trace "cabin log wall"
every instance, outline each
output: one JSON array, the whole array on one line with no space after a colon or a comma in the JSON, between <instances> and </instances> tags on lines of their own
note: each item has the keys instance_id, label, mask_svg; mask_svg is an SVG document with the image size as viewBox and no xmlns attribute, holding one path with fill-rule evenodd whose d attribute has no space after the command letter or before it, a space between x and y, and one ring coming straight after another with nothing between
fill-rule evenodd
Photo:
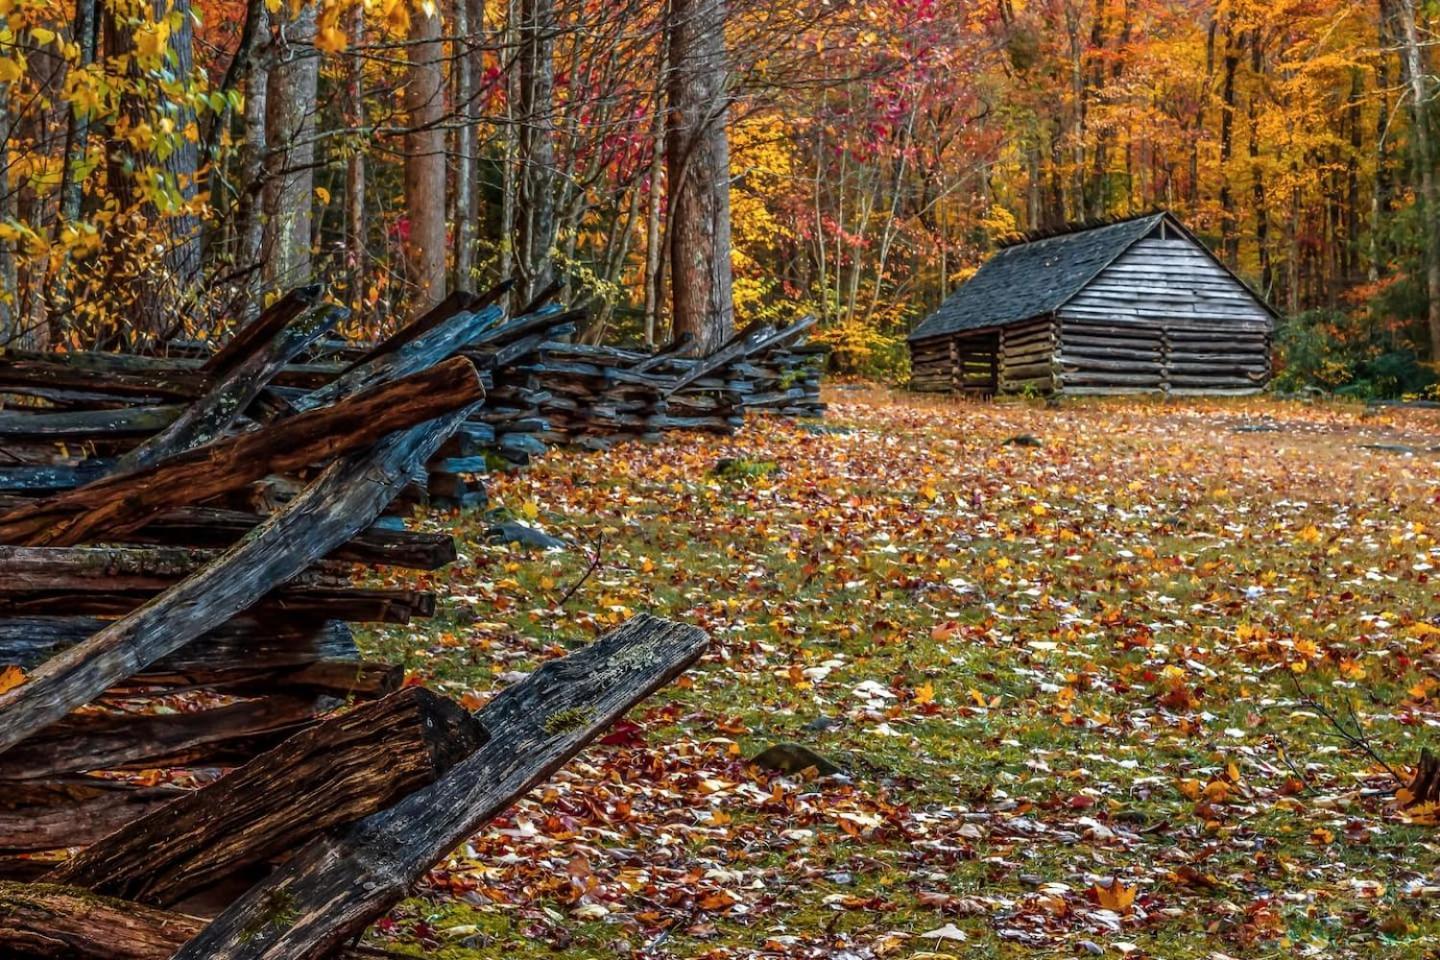
<instances>
[{"instance_id":1,"label":"cabin log wall","mask_svg":"<svg viewBox=\"0 0 1440 960\"><path fill-rule=\"evenodd\" d=\"M999 387L1001 393L1053 392L1056 386L1055 367L1056 337L1056 325L1053 318L1047 317L1039 320L1011 325L1001 329L998 355Z\"/></svg>"},{"instance_id":2,"label":"cabin log wall","mask_svg":"<svg viewBox=\"0 0 1440 960\"><path fill-rule=\"evenodd\" d=\"M920 392L945 392L985 397L994 395L998 387L998 356L1000 333L992 330L943 337L911 345L912 364L911 389Z\"/></svg>"},{"instance_id":3,"label":"cabin log wall","mask_svg":"<svg viewBox=\"0 0 1440 960\"><path fill-rule=\"evenodd\" d=\"M1271 377L1271 316L1237 280L1195 244L1171 231L1139 241L1060 309L1059 364L1062 389L1071 394L1101 393L1242 394L1262 391Z\"/></svg>"}]
</instances>

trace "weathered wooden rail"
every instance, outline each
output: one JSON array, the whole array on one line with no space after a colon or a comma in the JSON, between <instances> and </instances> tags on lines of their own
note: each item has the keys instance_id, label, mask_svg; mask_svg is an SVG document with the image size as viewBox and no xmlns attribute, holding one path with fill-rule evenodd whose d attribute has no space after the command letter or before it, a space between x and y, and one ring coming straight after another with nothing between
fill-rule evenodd
<instances>
[{"instance_id":1,"label":"weathered wooden rail","mask_svg":"<svg viewBox=\"0 0 1440 960\"><path fill-rule=\"evenodd\" d=\"M821 415L820 374L826 348L803 342L812 319L781 327L758 324L743 330L709 358L691 358L683 341L655 353L572 343L585 313L550 305L557 288L548 289L509 320L497 305L510 285L504 284L480 296L458 291L377 345L357 348L327 339L344 312L321 302L317 288L300 289L274 303L245 333L248 354L231 344L210 357L200 345L177 345L173 356L161 358L100 354L11 354L0 358L0 394L32 398L45 407L0 409L0 441L12 455L0 464L0 495L41 496L73 488L114 470L146 466L170 453L221 436L227 429L260 425L356 396L370 388L427 371L441 358L458 355L475 365L488 400L462 423L395 502L399 512L425 502L442 508L484 505L483 476L496 465L527 463L553 445L605 446L632 436L655 437L668 430L733 431L748 413L767 412L804 417Z\"/></svg>"},{"instance_id":2,"label":"weathered wooden rail","mask_svg":"<svg viewBox=\"0 0 1440 960\"><path fill-rule=\"evenodd\" d=\"M508 688L477 714L403 681L399 668L362 661L346 623L427 615L436 599L425 591L357 585L357 564L435 570L456 556L451 539L376 524L427 465L475 456L446 446L486 424L485 385L497 382L483 352L554 332L559 312L538 309L507 324L487 298L457 295L383 344L349 355L328 345L324 364L301 358L333 325L338 315L309 288L282 298L213 355L162 361L94 355L7 358L0 365L0 390L46 406L0 412L0 461L62 472L44 484L0 490L0 867L0 956L53 958L320 957L364 955L345 945L394 904L431 867L640 700L694 662L707 643L702 631L642 616ZM95 421L144 413L151 430L101 429ZM39 456L56 443L86 447L47 464ZM77 435L61 420L89 417Z\"/></svg>"}]
</instances>

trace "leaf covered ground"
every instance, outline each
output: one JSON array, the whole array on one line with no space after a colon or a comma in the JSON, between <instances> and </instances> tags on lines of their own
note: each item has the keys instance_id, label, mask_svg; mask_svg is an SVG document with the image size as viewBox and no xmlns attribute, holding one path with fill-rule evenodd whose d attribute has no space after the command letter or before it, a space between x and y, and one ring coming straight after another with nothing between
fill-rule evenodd
<instances>
[{"instance_id":1,"label":"leaf covered ground","mask_svg":"<svg viewBox=\"0 0 1440 960\"><path fill-rule=\"evenodd\" d=\"M1400 811L1394 790L1440 722L1440 413L1256 402L1179 404L964 405L841 391L823 425L757 421L732 438L682 436L601 453L555 452L525 471L492 479L492 507L572 541L565 553L486 545L483 517L430 519L460 537L462 560L436 577L443 613L428 625L379 633L370 642L426 682L475 706L517 676L643 610L700 624L714 636L713 652L680 684L648 702L439 869L377 932L385 949L450 958L925 958L1010 956L1261 957L1435 956L1440 947L1440 830L1422 810ZM781 741L802 744L846 769L845 776L784 775L746 762Z\"/></svg>"}]
</instances>

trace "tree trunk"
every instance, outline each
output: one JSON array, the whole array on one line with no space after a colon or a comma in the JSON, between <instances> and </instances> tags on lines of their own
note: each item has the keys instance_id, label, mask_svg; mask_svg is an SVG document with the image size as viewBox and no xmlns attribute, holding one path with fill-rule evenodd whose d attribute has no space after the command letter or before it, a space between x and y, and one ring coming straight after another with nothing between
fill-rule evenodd
<instances>
[{"instance_id":1,"label":"tree trunk","mask_svg":"<svg viewBox=\"0 0 1440 960\"><path fill-rule=\"evenodd\" d=\"M17 248L18 240L2 239L0 243L0 349L18 347L22 328L19 311ZM12 161L12 148L16 127L16 120L11 106L12 96L11 84L0 84L0 169L9 169ZM2 189L0 193L0 221L8 221L16 217L18 213L14 189Z\"/></svg>"},{"instance_id":2,"label":"tree trunk","mask_svg":"<svg viewBox=\"0 0 1440 960\"><path fill-rule=\"evenodd\" d=\"M194 109L181 100L174 113L165 115L176 131L170 151L161 160L154 152L138 150L124 143L111 143L110 162L121 207L138 215L137 228L145 230L161 248L158 264L137 261L132 267L137 271L132 281L137 286L133 330L158 337L175 332L178 309L189 302L196 292L201 270L200 219L186 208L162 210L145 200L140 178L160 177L172 190L180 205L188 204L196 196L199 161L199 144L180 134L195 118ZM175 14L163 56L164 70L185 81L194 70L191 0L149 0L148 13L158 21ZM129 58L130 74L138 79L145 69L136 50L133 29L110 8L105 26L109 57ZM147 79L143 93L122 96L122 111L133 124L156 122L162 103L155 101L161 92Z\"/></svg>"},{"instance_id":3,"label":"tree trunk","mask_svg":"<svg viewBox=\"0 0 1440 960\"><path fill-rule=\"evenodd\" d=\"M81 170L87 154L90 120L89 115L71 107L68 115L64 160L61 173L60 200L60 218L56 225L57 234L61 224L75 222L80 218L83 198ZM98 17L97 0L75 0L72 39L78 49L77 68L84 68L94 63L97 54L98 34Z\"/></svg>"},{"instance_id":4,"label":"tree trunk","mask_svg":"<svg viewBox=\"0 0 1440 960\"><path fill-rule=\"evenodd\" d=\"M477 174L479 151L476 101L479 84L484 73L483 53L480 47L484 10L484 0L455 0L455 94L459 125L456 131L455 208L455 254L454 267L455 287L462 289L474 289L476 248L479 232L479 208Z\"/></svg>"},{"instance_id":5,"label":"tree trunk","mask_svg":"<svg viewBox=\"0 0 1440 960\"><path fill-rule=\"evenodd\" d=\"M644 343L651 348L656 344L663 294L661 223L666 132L666 113L665 90L668 61L662 50L660 70L654 96L651 132L652 140L652 153L648 176L646 233L646 255L644 281Z\"/></svg>"},{"instance_id":6,"label":"tree trunk","mask_svg":"<svg viewBox=\"0 0 1440 960\"><path fill-rule=\"evenodd\" d=\"M516 215L516 241L520 300L528 302L549 285L554 275L552 253L556 235L554 117L554 44L555 22L553 0L520 0L518 69L519 117L519 176Z\"/></svg>"},{"instance_id":7,"label":"tree trunk","mask_svg":"<svg viewBox=\"0 0 1440 960\"><path fill-rule=\"evenodd\" d=\"M404 89L409 128L405 141L404 188L409 231L405 246L410 279L415 291L412 308L425 309L439 302L445 294L446 241L445 207L446 203L445 135L442 126L445 110L441 62L444 58L440 15L417 8L412 12L409 53L409 80Z\"/></svg>"},{"instance_id":8,"label":"tree trunk","mask_svg":"<svg viewBox=\"0 0 1440 960\"><path fill-rule=\"evenodd\" d=\"M1415 0L1398 0L1398 13L1407 77L1410 87L1416 158L1419 174L1418 186L1425 226L1424 257L1428 302L1427 321L1432 359L1440 360L1440 188L1436 181L1432 131L1430 124L1429 84L1424 52L1418 32Z\"/></svg>"},{"instance_id":9,"label":"tree trunk","mask_svg":"<svg viewBox=\"0 0 1440 960\"><path fill-rule=\"evenodd\" d=\"M364 150L352 150L347 162L345 185L345 266L349 304L352 312L359 315L366 300L365 280L367 263L367 235L365 215L366 168ZM346 64L345 91L346 123L354 130L359 131L365 124L364 99L364 60L360 49L364 40L364 5L357 5L350 12L348 29L351 52Z\"/></svg>"},{"instance_id":10,"label":"tree trunk","mask_svg":"<svg viewBox=\"0 0 1440 960\"><path fill-rule=\"evenodd\" d=\"M262 272L265 289L272 290L291 287L308 282L311 275L312 208L315 153L315 106L319 61L312 44L316 30L316 7L308 4L292 12L292 6L283 3L272 16L279 22L266 89L265 111L266 127L265 178L263 198L264 234L262 245Z\"/></svg>"},{"instance_id":11,"label":"tree trunk","mask_svg":"<svg viewBox=\"0 0 1440 960\"><path fill-rule=\"evenodd\" d=\"M268 142L266 118L268 110L269 61L272 49L269 37L269 14L264 2L251 2L247 8L249 49L241 52L246 56L244 102L242 117L243 134L239 150L240 176L240 196L236 211L237 248L235 252L235 269L245 272L244 291L232 316L238 322L247 321L258 315L264 303L263 296L267 272L263 266L266 233L265 206Z\"/></svg>"},{"instance_id":12,"label":"tree trunk","mask_svg":"<svg viewBox=\"0 0 1440 960\"><path fill-rule=\"evenodd\" d=\"M667 167L673 334L692 334L697 352L703 356L719 347L731 336L734 326L731 255L729 160L727 129L729 92L725 37L726 13L724 0L673 0L669 28L669 136L667 146Z\"/></svg>"},{"instance_id":13,"label":"tree trunk","mask_svg":"<svg viewBox=\"0 0 1440 960\"><path fill-rule=\"evenodd\" d=\"M1239 63L1240 52L1235 43L1233 28L1227 21L1225 32L1225 45L1219 161L1222 251L1225 261L1233 269L1238 263L1238 241L1235 198L1230 182L1230 162L1233 155L1234 123L1236 108L1236 79Z\"/></svg>"}]
</instances>

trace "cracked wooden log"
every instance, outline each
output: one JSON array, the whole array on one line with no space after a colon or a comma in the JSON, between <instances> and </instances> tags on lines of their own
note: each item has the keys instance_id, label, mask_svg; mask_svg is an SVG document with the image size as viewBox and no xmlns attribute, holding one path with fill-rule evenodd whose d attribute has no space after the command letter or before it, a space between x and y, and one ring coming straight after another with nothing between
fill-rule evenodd
<instances>
[{"instance_id":1,"label":"cracked wooden log","mask_svg":"<svg viewBox=\"0 0 1440 960\"><path fill-rule=\"evenodd\" d=\"M89 440L104 439L111 440L149 436L173 423L184 411L183 407L169 405L71 411L27 410L0 410L0 440L40 440L77 443Z\"/></svg>"},{"instance_id":2,"label":"cracked wooden log","mask_svg":"<svg viewBox=\"0 0 1440 960\"><path fill-rule=\"evenodd\" d=\"M0 881L0 953L7 957L47 960L165 960L206 925L204 920L123 901L99 897L84 890L45 884L28 884Z\"/></svg>"},{"instance_id":3,"label":"cracked wooden log","mask_svg":"<svg viewBox=\"0 0 1440 960\"><path fill-rule=\"evenodd\" d=\"M442 323L429 332L392 352L349 370L326 385L292 401L295 409L304 412L339 403L357 395L378 392L384 385L421 376L427 371L442 369L462 359L452 356L503 315L499 307L491 307L474 313L460 313Z\"/></svg>"},{"instance_id":4,"label":"cracked wooden log","mask_svg":"<svg viewBox=\"0 0 1440 960\"><path fill-rule=\"evenodd\" d=\"M708 638L700 629L641 615L568 657L550 661L500 694L476 715L491 737L484 746L432 785L414 793L392 807L341 830L319 836L300 849L270 877L253 887L175 954L176 960L318 960L355 935L406 895L410 885L469 836L561 766L635 704L676 677L702 654Z\"/></svg>"},{"instance_id":5,"label":"cracked wooden log","mask_svg":"<svg viewBox=\"0 0 1440 960\"><path fill-rule=\"evenodd\" d=\"M318 717L342 703L334 697L279 694L196 712L160 714L73 714L34 735L0 756L0 781L46 780L64 775L91 771L143 769L168 766L219 765L247 761L300 729L313 725Z\"/></svg>"},{"instance_id":6,"label":"cracked wooden log","mask_svg":"<svg viewBox=\"0 0 1440 960\"><path fill-rule=\"evenodd\" d=\"M273 311L291 317L266 340L252 341L247 327L205 366L219 378L205 396L190 405L174 422L119 458L116 471L126 472L146 467L180 452L216 440L249 408L261 391L293 358L349 314L345 309L327 305L311 307L320 294L318 288L307 288L301 293L292 293L258 318L250 327L265 327L266 319ZM284 303L287 309L276 311Z\"/></svg>"},{"instance_id":7,"label":"cracked wooden log","mask_svg":"<svg viewBox=\"0 0 1440 960\"><path fill-rule=\"evenodd\" d=\"M334 405L301 414L265 429L197 447L142 470L105 477L86 486L0 514L0 542L66 546L131 530L170 510L241 488L271 473L289 472L370 446L377 437L444 414L458 406L484 399L474 366L463 358L456 358L405 378L380 385Z\"/></svg>"},{"instance_id":8,"label":"cracked wooden log","mask_svg":"<svg viewBox=\"0 0 1440 960\"><path fill-rule=\"evenodd\" d=\"M96 370L102 363L83 363L45 354L8 355L0 359L0 392L23 393L57 391L72 391L116 397L155 400L190 400L202 394L206 388L209 376L201 371L174 367L146 367L113 365L102 377Z\"/></svg>"},{"instance_id":9,"label":"cracked wooden log","mask_svg":"<svg viewBox=\"0 0 1440 960\"><path fill-rule=\"evenodd\" d=\"M201 675L220 675L242 670L288 670L320 662L359 662L359 653L349 627L342 620L308 621L296 617L274 623L244 616L228 621L152 664L136 676L137 682L152 674L183 673ZM0 667L14 664L29 672L54 655L84 641L109 625L110 621L84 616L60 616L56 617L24 617L0 619Z\"/></svg>"},{"instance_id":10,"label":"cracked wooden log","mask_svg":"<svg viewBox=\"0 0 1440 960\"><path fill-rule=\"evenodd\" d=\"M187 793L186 789L168 785L141 787L120 781L85 776L39 782L13 782L0 785L0 852L10 853L42 851L90 844Z\"/></svg>"},{"instance_id":11,"label":"cracked wooden log","mask_svg":"<svg viewBox=\"0 0 1440 960\"><path fill-rule=\"evenodd\" d=\"M684 372L675 377L662 387L662 396L672 393L713 371L749 354L755 345L774 332L774 328L766 321L755 321L739 331L712 353L707 356L694 360Z\"/></svg>"},{"instance_id":12,"label":"cracked wooden log","mask_svg":"<svg viewBox=\"0 0 1440 960\"><path fill-rule=\"evenodd\" d=\"M327 555L328 560L434 570L443 567L457 559L454 538L447 534L369 527ZM234 543L263 521L263 516L249 512L210 507L184 507L166 513L126 535L129 542L170 544L194 547L225 547Z\"/></svg>"},{"instance_id":13,"label":"cracked wooden log","mask_svg":"<svg viewBox=\"0 0 1440 960\"><path fill-rule=\"evenodd\" d=\"M98 479L110 471L112 460L86 460L76 463L31 463L0 466L0 495L6 502L0 509L9 510L18 504L9 501L24 499L10 494L47 494L71 489Z\"/></svg>"},{"instance_id":14,"label":"cracked wooden log","mask_svg":"<svg viewBox=\"0 0 1440 960\"><path fill-rule=\"evenodd\" d=\"M322 831L370 816L434 781L486 742L485 730L477 720L453 702L413 686L301 732L212 783L123 828L57 867L46 879L160 906L172 905L246 867L262 863L298 847Z\"/></svg>"},{"instance_id":15,"label":"cracked wooden log","mask_svg":"<svg viewBox=\"0 0 1440 960\"><path fill-rule=\"evenodd\" d=\"M275 622L292 617L304 619L337 619L359 622L406 624L415 618L433 617L436 597L432 592L404 589L310 589L281 587L258 599L250 611L253 618ZM154 594L154 590L121 592L97 590L84 592L48 591L14 594L0 594L0 617L22 617L71 614L91 616L118 617L133 613Z\"/></svg>"},{"instance_id":16,"label":"cracked wooden log","mask_svg":"<svg viewBox=\"0 0 1440 960\"><path fill-rule=\"evenodd\" d=\"M143 906L129 901L99 896L83 889L49 884L0 881L0 955L17 960L168 960L179 946L204 928L206 920L186 914ZM334 960L372 960L383 953L362 948L345 948L333 953Z\"/></svg>"},{"instance_id":17,"label":"cracked wooden log","mask_svg":"<svg viewBox=\"0 0 1440 960\"><path fill-rule=\"evenodd\" d=\"M484 299L467 290L456 289L438 303L388 337L383 339L360 355L347 369L353 369L386 354L391 353L460 313L480 308L476 304Z\"/></svg>"},{"instance_id":18,"label":"cracked wooden log","mask_svg":"<svg viewBox=\"0 0 1440 960\"><path fill-rule=\"evenodd\" d=\"M329 465L299 496L197 574L172 587L127 616L42 664L20 685L0 695L0 754L109 688L240 613L371 524L421 464L428 460L453 430L476 409L484 394L472 364L459 357L427 373L357 399L346 406L367 408L372 419L384 416L370 402L400 387L402 397L427 389L418 402L406 405L400 420L435 417L391 434L368 449L349 454ZM397 421L388 417L383 429L356 423L352 429L372 437ZM176 457L167 464L200 454L202 473L211 446ZM272 465L284 455L272 449L268 458ZM165 464L146 472L152 477L165 471ZM236 441L226 445L233 463Z\"/></svg>"},{"instance_id":19,"label":"cracked wooden log","mask_svg":"<svg viewBox=\"0 0 1440 960\"><path fill-rule=\"evenodd\" d=\"M272 693L313 696L322 694L341 699L362 701L384 696L400 688L404 679L404 667L386 663L336 659L323 659L296 666L286 667L239 666L224 670L206 669L169 670L151 668L120 684L112 691L163 688L166 694L188 689L200 689L244 696L257 696Z\"/></svg>"},{"instance_id":20,"label":"cracked wooden log","mask_svg":"<svg viewBox=\"0 0 1440 960\"><path fill-rule=\"evenodd\" d=\"M46 547L0 546L0 595L39 592L152 592L162 590L191 575L215 559L218 551L193 548L119 545L84 547ZM350 565L318 561L287 584L292 589L320 589L345 590L350 584Z\"/></svg>"}]
</instances>

